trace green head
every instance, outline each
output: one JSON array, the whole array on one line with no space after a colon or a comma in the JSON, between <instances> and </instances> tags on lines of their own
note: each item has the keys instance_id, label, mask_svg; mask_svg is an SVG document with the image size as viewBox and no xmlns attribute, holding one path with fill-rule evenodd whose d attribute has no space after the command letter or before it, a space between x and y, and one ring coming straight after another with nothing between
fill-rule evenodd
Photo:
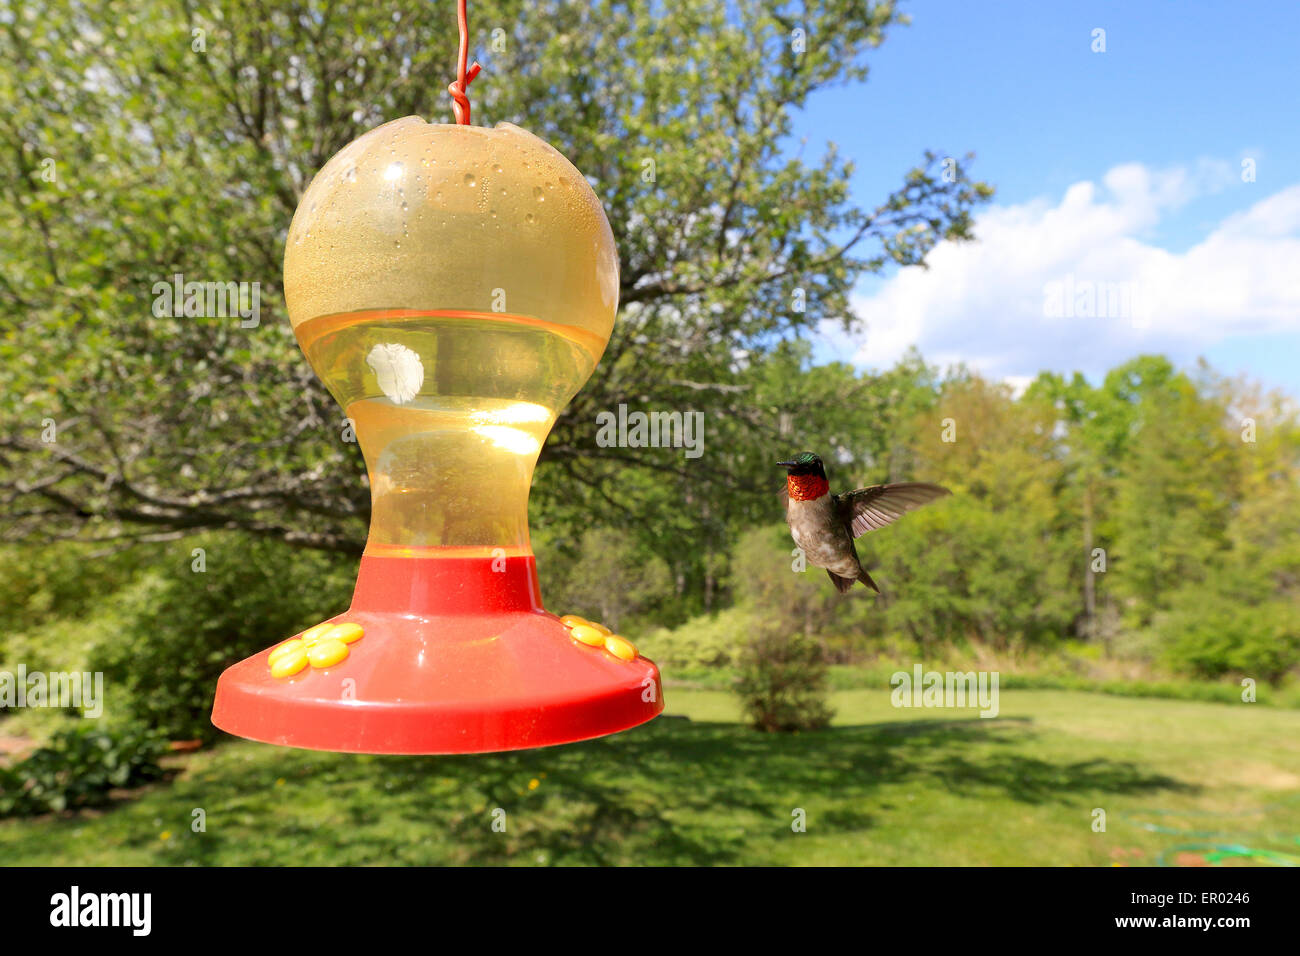
<instances>
[{"instance_id":1,"label":"green head","mask_svg":"<svg viewBox=\"0 0 1300 956\"><path fill-rule=\"evenodd\" d=\"M781 466L786 467L788 475L794 476L815 475L824 479L826 475L822 460L814 453L805 451L789 460L776 463Z\"/></svg>"}]
</instances>

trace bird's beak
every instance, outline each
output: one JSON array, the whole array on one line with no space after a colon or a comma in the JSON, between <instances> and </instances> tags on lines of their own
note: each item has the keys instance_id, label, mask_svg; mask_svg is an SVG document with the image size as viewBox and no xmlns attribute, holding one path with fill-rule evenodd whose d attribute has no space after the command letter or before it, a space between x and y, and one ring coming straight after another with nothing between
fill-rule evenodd
<instances>
[{"instance_id":1,"label":"bird's beak","mask_svg":"<svg viewBox=\"0 0 1300 956\"><path fill-rule=\"evenodd\" d=\"M776 463L778 466L787 467L791 467L797 463L793 461L781 461Z\"/></svg>"}]
</instances>

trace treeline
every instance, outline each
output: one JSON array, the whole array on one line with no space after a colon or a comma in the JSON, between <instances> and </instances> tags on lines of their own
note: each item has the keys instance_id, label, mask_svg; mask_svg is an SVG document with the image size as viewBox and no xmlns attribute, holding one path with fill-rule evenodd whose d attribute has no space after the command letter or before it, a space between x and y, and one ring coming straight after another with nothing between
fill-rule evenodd
<instances>
[{"instance_id":1,"label":"treeline","mask_svg":"<svg viewBox=\"0 0 1300 956\"><path fill-rule=\"evenodd\" d=\"M810 639L833 659L852 664L888 648L921 655L1079 651L1199 678L1246 677L1278 683L1300 663L1300 420L1292 400L1199 367L1187 373L1160 356L1134 358L1092 385L1080 376L1042 375L1021 394L960 367L942 374L912 354L884 374L864 374L844 365L810 366L807 345L795 342L731 371L728 414L709 414L700 458L669 449L590 448L588 481L575 483L554 463L540 466L532 506L533 537L548 608L600 619L642 644L670 673L714 665L743 666L744 654L789 634ZM127 694L133 716L178 738L210 735L211 692L223 667L348 606L356 557L240 532L210 532L170 542L137 544L27 543L0 548L0 668L103 671ZM785 474L774 462L806 448L825 457L833 489L908 479L942 482L955 494L858 541L859 553L884 592L877 597L860 588L841 598L818 569L798 572L779 494Z\"/></svg>"},{"instance_id":2,"label":"treeline","mask_svg":"<svg viewBox=\"0 0 1300 956\"><path fill-rule=\"evenodd\" d=\"M541 522L537 536L548 602L641 627L681 625L686 619L731 608L829 639L842 658L869 651L883 640L906 641L922 649L979 645L1006 652L1086 641L1105 655L1150 660L1172 671L1210 678L1232 673L1275 682L1300 661L1300 426L1293 401L1200 365L1188 373L1159 356L1141 356L1114 369L1096 386L1080 376L1041 375L1021 394L960 367L941 375L913 354L884 375L865 375L841 365L810 367L795 347L734 377L751 398L749 419L711 422L697 474L688 461L666 468L667 450L625 450L619 483L598 489L617 503L608 510L592 498L579 503L596 522ZM884 593L873 600L864 590L840 599L817 568L797 574L777 492L784 478L773 462L805 447L824 456L834 490L894 480L936 480L955 495L859 540L859 551ZM732 627L696 620L690 631L715 637L695 644L702 661L726 656L726 644L753 625L729 611ZM589 529L576 537L563 532L569 526Z\"/></svg>"}]
</instances>

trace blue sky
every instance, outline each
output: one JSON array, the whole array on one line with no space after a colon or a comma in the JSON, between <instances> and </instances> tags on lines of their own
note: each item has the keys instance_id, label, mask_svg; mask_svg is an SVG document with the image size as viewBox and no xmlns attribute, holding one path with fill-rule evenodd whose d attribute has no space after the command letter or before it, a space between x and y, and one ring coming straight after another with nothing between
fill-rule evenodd
<instances>
[{"instance_id":1,"label":"blue sky","mask_svg":"<svg viewBox=\"0 0 1300 956\"><path fill-rule=\"evenodd\" d=\"M810 152L833 140L856 163L853 196L864 207L876 204L928 147L956 155L977 153L972 173L998 187L993 205L976 226L986 250L938 249L931 271L908 270L862 281L854 305L869 323L866 336L825 335L818 357L851 359L867 367L887 365L912 338L932 361L967 361L991 374L1019 382L1043 367L1097 374L1138 351L1162 351L1187 364L1202 354L1224 373L1245 373L1300 396L1300 28L1300 2L970 2L915 0L903 6L914 22L893 32L872 56L868 82L821 92L795 122ZM1079 295L1086 285L1111 303L1099 316L1048 313L1054 294ZM1105 29L1105 53L1092 52L1093 29ZM1255 162L1255 182L1243 182L1241 162Z\"/></svg>"}]
</instances>

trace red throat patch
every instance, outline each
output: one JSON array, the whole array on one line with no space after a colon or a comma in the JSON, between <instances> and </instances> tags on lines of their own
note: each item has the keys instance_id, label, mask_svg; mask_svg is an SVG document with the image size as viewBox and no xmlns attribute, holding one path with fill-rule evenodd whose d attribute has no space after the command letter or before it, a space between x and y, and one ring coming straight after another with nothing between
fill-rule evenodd
<instances>
[{"instance_id":1,"label":"red throat patch","mask_svg":"<svg viewBox=\"0 0 1300 956\"><path fill-rule=\"evenodd\" d=\"M829 487L827 479L816 475L789 475L787 479L787 490L791 499L803 501L816 499L828 493Z\"/></svg>"}]
</instances>

